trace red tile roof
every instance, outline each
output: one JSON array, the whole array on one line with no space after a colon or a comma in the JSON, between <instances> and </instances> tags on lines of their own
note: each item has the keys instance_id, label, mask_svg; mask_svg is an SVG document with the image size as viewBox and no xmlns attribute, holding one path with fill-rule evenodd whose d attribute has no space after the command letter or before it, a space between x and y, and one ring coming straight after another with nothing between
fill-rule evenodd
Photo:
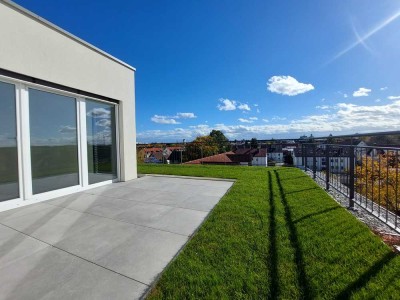
<instances>
[{"instance_id":1,"label":"red tile roof","mask_svg":"<svg viewBox=\"0 0 400 300\"><path fill-rule=\"evenodd\" d=\"M239 162L232 160L231 156L235 154L234 152L230 151L231 152L227 152L211 156L186 162L186 164L236 164Z\"/></svg>"},{"instance_id":2,"label":"red tile roof","mask_svg":"<svg viewBox=\"0 0 400 300\"><path fill-rule=\"evenodd\" d=\"M144 151L147 152L161 152L164 150L161 148L154 147L152 148L145 148Z\"/></svg>"}]
</instances>

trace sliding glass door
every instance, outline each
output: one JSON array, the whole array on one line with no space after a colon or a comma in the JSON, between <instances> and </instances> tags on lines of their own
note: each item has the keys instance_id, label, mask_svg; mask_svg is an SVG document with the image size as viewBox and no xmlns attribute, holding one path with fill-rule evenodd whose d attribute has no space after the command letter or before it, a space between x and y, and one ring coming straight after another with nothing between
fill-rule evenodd
<instances>
[{"instance_id":1,"label":"sliding glass door","mask_svg":"<svg viewBox=\"0 0 400 300\"><path fill-rule=\"evenodd\" d=\"M117 136L116 121L117 105L107 102L83 98L80 95L28 84L6 79L0 82L0 202L13 199L18 200L45 199L81 190L92 184L111 181L118 177Z\"/></svg>"},{"instance_id":2,"label":"sliding glass door","mask_svg":"<svg viewBox=\"0 0 400 300\"><path fill-rule=\"evenodd\" d=\"M115 105L91 100L86 100L86 116L88 167L88 178L89 184L110 180L117 178L117 153L115 111Z\"/></svg>"},{"instance_id":3,"label":"sliding glass door","mask_svg":"<svg viewBox=\"0 0 400 300\"><path fill-rule=\"evenodd\" d=\"M29 106L31 154L32 186L32 190L33 194L37 194L67 187L79 185L78 135L77 126L77 115L76 100L77 99L34 89L29 89Z\"/></svg>"},{"instance_id":4,"label":"sliding glass door","mask_svg":"<svg viewBox=\"0 0 400 300\"><path fill-rule=\"evenodd\" d=\"M18 160L16 110L15 85L7 83L0 82L0 160L0 201L2 201L19 198L19 183Z\"/></svg>"}]
</instances>

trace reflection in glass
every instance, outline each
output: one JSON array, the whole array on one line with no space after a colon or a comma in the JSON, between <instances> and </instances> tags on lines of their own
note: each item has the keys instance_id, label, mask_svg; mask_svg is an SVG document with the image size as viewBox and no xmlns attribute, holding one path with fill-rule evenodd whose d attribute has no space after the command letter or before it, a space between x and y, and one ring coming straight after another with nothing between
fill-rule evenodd
<instances>
[{"instance_id":1,"label":"reflection in glass","mask_svg":"<svg viewBox=\"0 0 400 300\"><path fill-rule=\"evenodd\" d=\"M86 100L86 116L88 152L88 173L89 184L110 180L117 178L116 138L115 123L115 105L90 100Z\"/></svg>"},{"instance_id":2,"label":"reflection in glass","mask_svg":"<svg viewBox=\"0 0 400 300\"><path fill-rule=\"evenodd\" d=\"M15 86L11 84L0 82L0 140L0 201L14 199L19 197L18 166L17 138L16 117Z\"/></svg>"},{"instance_id":3,"label":"reflection in glass","mask_svg":"<svg viewBox=\"0 0 400 300\"><path fill-rule=\"evenodd\" d=\"M46 92L33 89L29 89L30 134L31 144L32 189L34 194L50 191L79 184L79 167L78 158L77 125L76 100L73 98Z\"/></svg>"}]
</instances>

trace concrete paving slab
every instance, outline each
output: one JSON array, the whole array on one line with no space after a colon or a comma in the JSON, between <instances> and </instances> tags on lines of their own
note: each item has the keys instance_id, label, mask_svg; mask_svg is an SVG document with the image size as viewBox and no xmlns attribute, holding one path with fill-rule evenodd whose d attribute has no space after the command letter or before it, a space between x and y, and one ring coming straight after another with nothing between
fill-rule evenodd
<instances>
[{"instance_id":1,"label":"concrete paving slab","mask_svg":"<svg viewBox=\"0 0 400 300\"><path fill-rule=\"evenodd\" d=\"M150 224L149 225L150 227L175 233L190 236L199 226L207 216L208 212L198 211L189 209L179 208L174 208Z\"/></svg>"},{"instance_id":2,"label":"concrete paving slab","mask_svg":"<svg viewBox=\"0 0 400 300\"><path fill-rule=\"evenodd\" d=\"M50 246L47 244L39 241L35 239L3 225L0 225L0 269L12 263L17 260L22 259Z\"/></svg>"},{"instance_id":3,"label":"concrete paving slab","mask_svg":"<svg viewBox=\"0 0 400 300\"><path fill-rule=\"evenodd\" d=\"M130 224L102 218L99 218L98 222L93 226L77 233L62 240L55 244L55 246L68 252L91 261L95 261L104 256L122 244L127 240L132 238L136 239L143 227Z\"/></svg>"},{"instance_id":4,"label":"concrete paving slab","mask_svg":"<svg viewBox=\"0 0 400 300\"><path fill-rule=\"evenodd\" d=\"M139 203L134 206L126 210L122 213L115 216L114 219L125 222L138 225L149 226L154 223L158 220L169 211L173 209L173 207L164 205L153 204L149 203Z\"/></svg>"},{"instance_id":5,"label":"concrete paving slab","mask_svg":"<svg viewBox=\"0 0 400 300\"><path fill-rule=\"evenodd\" d=\"M126 242L115 248L108 254L97 261L97 263L125 275L147 284L150 284L167 265L170 261L184 245L187 241L187 237L180 235L148 228L143 228L139 235L126 241Z\"/></svg>"},{"instance_id":6,"label":"concrete paving slab","mask_svg":"<svg viewBox=\"0 0 400 300\"><path fill-rule=\"evenodd\" d=\"M49 207L46 203L42 202L43 203L38 203L25 206L1 212L0 213L0 222L8 219L25 215L29 214L36 211L40 211L46 208L47 207Z\"/></svg>"},{"instance_id":7,"label":"concrete paving slab","mask_svg":"<svg viewBox=\"0 0 400 300\"><path fill-rule=\"evenodd\" d=\"M184 201L179 204L178 207L189 209L198 210L206 212L210 212L219 201L221 197L214 196L196 195L192 195Z\"/></svg>"},{"instance_id":8,"label":"concrete paving slab","mask_svg":"<svg viewBox=\"0 0 400 300\"><path fill-rule=\"evenodd\" d=\"M98 221L98 217L54 206L44 210L35 212L30 214L4 221L2 223L17 230L50 244L56 243L66 237L75 234L80 231L95 225Z\"/></svg>"},{"instance_id":9,"label":"concrete paving slab","mask_svg":"<svg viewBox=\"0 0 400 300\"><path fill-rule=\"evenodd\" d=\"M190 194L182 192L171 192L173 191L168 192L164 191L166 192L162 192L151 198L147 199L146 203L148 203L173 206L179 206L179 205L190 197Z\"/></svg>"},{"instance_id":10,"label":"concrete paving slab","mask_svg":"<svg viewBox=\"0 0 400 300\"><path fill-rule=\"evenodd\" d=\"M139 298L145 290L147 286L93 264L74 256L54 248L46 248L22 259L16 261L0 270L0 299L126 299Z\"/></svg>"},{"instance_id":11,"label":"concrete paving slab","mask_svg":"<svg viewBox=\"0 0 400 300\"><path fill-rule=\"evenodd\" d=\"M83 212L90 212L90 209L100 205L123 210L133 206L135 202L99 195L95 195L83 193L80 193L54 199L46 202L52 205L59 206Z\"/></svg>"},{"instance_id":12,"label":"concrete paving slab","mask_svg":"<svg viewBox=\"0 0 400 300\"><path fill-rule=\"evenodd\" d=\"M155 197L162 193L162 191L155 190L151 190L140 188L132 188L128 187L126 188L125 188L124 192L119 194L119 199L137 201L142 201L142 202Z\"/></svg>"}]
</instances>

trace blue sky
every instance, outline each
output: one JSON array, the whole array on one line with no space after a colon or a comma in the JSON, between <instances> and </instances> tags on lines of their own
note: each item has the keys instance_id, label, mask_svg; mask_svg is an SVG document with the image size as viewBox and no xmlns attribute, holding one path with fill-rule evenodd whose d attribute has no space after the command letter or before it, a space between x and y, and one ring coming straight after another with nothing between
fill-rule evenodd
<instances>
[{"instance_id":1,"label":"blue sky","mask_svg":"<svg viewBox=\"0 0 400 300\"><path fill-rule=\"evenodd\" d=\"M296 137L305 134L320 135L392 130L400 130L400 2L387 0L315 1L128 1L65 1L55 0L45 4L37 1L17 0L19 4L70 32L137 68L136 78L137 142L162 141L166 142L189 141L214 129L222 130L229 139Z\"/></svg>"}]
</instances>

